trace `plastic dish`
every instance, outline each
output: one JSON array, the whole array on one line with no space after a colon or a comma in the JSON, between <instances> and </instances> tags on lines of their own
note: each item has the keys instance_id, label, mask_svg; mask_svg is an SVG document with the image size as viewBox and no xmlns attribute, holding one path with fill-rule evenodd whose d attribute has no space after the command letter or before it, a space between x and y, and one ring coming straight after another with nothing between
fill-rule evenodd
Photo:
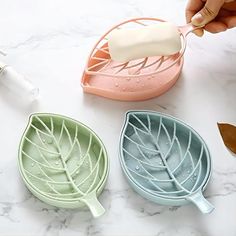
<instances>
[{"instance_id":1,"label":"plastic dish","mask_svg":"<svg viewBox=\"0 0 236 236\"><path fill-rule=\"evenodd\" d=\"M196 131L181 121L171 116L156 112L148 111L131 111L126 114L125 123L121 133L119 150L121 166L126 177L131 186L141 195L146 198L159 204L176 206L186 204L192 202L204 213L210 213L214 208L203 196L203 192L209 180L211 172L211 160L209 151L204 141Z\"/></svg>"},{"instance_id":2,"label":"plastic dish","mask_svg":"<svg viewBox=\"0 0 236 236\"><path fill-rule=\"evenodd\" d=\"M18 157L20 172L25 183L29 190L37 197L41 200L53 206L65 208L80 208L87 204L95 218L106 212L97 199L105 185L108 176L109 164L107 153L105 148L102 142L94 132L86 126L81 123L70 118L59 115L51 114L34 114L29 118L29 123L22 137L19 149L19 157Z\"/></svg>"},{"instance_id":3,"label":"plastic dish","mask_svg":"<svg viewBox=\"0 0 236 236\"><path fill-rule=\"evenodd\" d=\"M139 27L143 27L147 25L150 25L162 20L154 18L136 18L123 22L109 30L95 45L90 55L84 71L81 84L84 92L93 94L117 100L132 101L144 100L158 96L170 89L175 83L179 77L183 64L183 56L186 46L186 35L193 30L193 25L180 26L179 29L182 41L182 48L180 52L174 55L169 56L165 56L150 57L137 60L133 60L125 63L121 63L111 60L108 47L108 41L109 33L120 28Z\"/></svg>"}]
</instances>

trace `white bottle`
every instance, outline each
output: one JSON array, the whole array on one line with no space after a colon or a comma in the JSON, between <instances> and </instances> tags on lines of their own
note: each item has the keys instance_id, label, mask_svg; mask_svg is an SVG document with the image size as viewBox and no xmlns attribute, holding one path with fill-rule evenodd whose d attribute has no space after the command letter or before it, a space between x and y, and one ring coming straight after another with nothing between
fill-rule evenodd
<instances>
[{"instance_id":1,"label":"white bottle","mask_svg":"<svg viewBox=\"0 0 236 236\"><path fill-rule=\"evenodd\" d=\"M11 91L17 96L20 98L26 99L30 101L33 101L37 99L39 95L39 89L33 85L30 81L23 76L17 72L10 66L0 62L0 85L4 85L6 87Z\"/></svg>"}]
</instances>

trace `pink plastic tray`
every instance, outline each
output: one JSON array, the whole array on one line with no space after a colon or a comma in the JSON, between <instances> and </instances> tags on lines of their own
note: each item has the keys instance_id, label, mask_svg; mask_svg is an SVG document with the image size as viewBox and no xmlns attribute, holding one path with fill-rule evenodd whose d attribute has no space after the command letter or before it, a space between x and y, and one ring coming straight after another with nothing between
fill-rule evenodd
<instances>
[{"instance_id":1,"label":"pink plastic tray","mask_svg":"<svg viewBox=\"0 0 236 236\"><path fill-rule=\"evenodd\" d=\"M158 21L164 21L156 18L138 18L126 21L114 27L105 34L95 45L90 55L85 69L83 75L81 84L84 92L117 100L128 101L137 101L149 99L161 95L172 87L179 77L183 64L183 56L186 46L186 42L185 37L189 31L189 26L179 27L182 40L182 48L180 52L174 55L166 57L163 56L151 57L130 61L126 63L121 63L111 60L108 47L107 39L110 32L116 28L131 27L142 27L147 25L154 24Z\"/></svg>"}]
</instances>

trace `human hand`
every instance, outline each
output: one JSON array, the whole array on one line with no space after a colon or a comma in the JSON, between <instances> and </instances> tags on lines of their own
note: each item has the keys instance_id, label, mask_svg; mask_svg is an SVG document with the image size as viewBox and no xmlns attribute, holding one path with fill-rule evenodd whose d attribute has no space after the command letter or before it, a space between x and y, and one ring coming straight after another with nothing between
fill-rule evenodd
<instances>
[{"instance_id":1,"label":"human hand","mask_svg":"<svg viewBox=\"0 0 236 236\"><path fill-rule=\"evenodd\" d=\"M216 33L224 31L231 28L236 27L236 0L189 0L186 9L186 19L187 23L192 22L193 25L198 26L203 26L205 30L212 33ZM204 33L204 29L198 29L193 32L198 36L202 36Z\"/></svg>"}]
</instances>

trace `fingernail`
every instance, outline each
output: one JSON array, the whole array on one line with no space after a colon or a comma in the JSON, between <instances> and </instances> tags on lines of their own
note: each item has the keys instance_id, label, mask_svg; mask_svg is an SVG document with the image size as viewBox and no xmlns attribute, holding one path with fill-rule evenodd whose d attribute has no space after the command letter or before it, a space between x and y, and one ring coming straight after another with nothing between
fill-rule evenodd
<instances>
[{"instance_id":1,"label":"fingernail","mask_svg":"<svg viewBox=\"0 0 236 236\"><path fill-rule=\"evenodd\" d=\"M193 16L191 21L193 25L198 26L199 26L203 23L204 19L202 15L199 13L197 13L197 14Z\"/></svg>"}]
</instances>

